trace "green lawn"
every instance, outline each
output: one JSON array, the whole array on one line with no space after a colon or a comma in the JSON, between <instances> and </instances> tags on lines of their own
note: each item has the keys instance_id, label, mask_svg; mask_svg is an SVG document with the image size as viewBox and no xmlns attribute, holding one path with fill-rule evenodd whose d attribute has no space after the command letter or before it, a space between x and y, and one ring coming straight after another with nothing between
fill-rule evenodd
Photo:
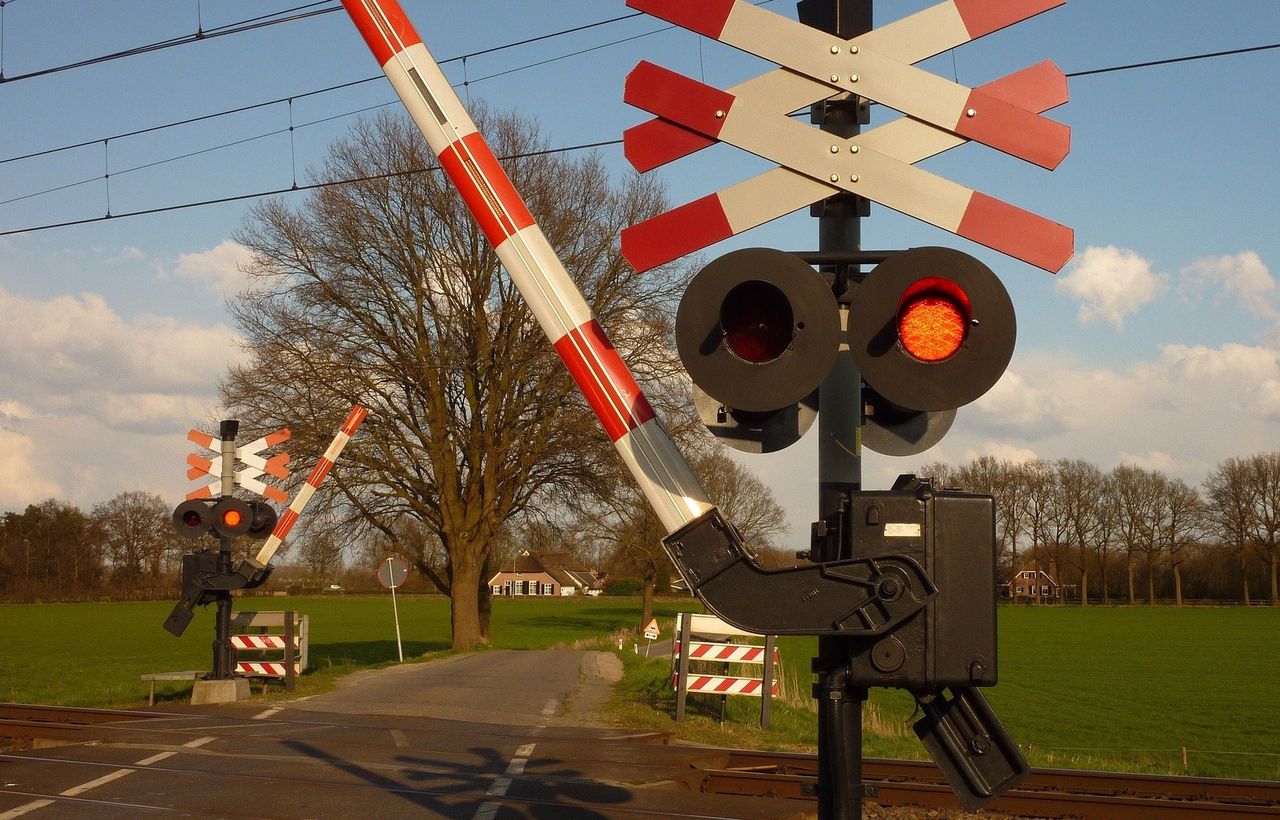
<instances>
[{"instance_id":1,"label":"green lawn","mask_svg":"<svg viewBox=\"0 0 1280 820\"><path fill-rule=\"evenodd\" d=\"M1280 677L1280 610L1265 608L1017 608L1000 608L1000 685L986 692L1010 731L1037 766L1074 766L1181 772L1181 748L1187 747L1188 769L1193 774L1280 779L1280 700L1274 696ZM161 629L169 602L0 606L0 700L72 705L138 706L146 699L141 673L209 667L213 608L201 610L185 636L177 640ZM300 683L302 693L322 690L352 668L395 662L395 635L389 597L329 596L239 600L237 609L293 608L311 616L311 670ZM599 640L638 621L638 599L504 599L494 602L494 648L535 648ZM762 738L751 729L756 701L731 698L733 725L718 728L718 698L691 697L691 718L681 729L710 742L804 746L817 741L807 670L815 639L787 638L779 641L785 676L795 694L777 708L776 731ZM618 715L638 725L672 728L669 659L635 657L627 645L628 702L618 706ZM866 754L880 756L921 756L921 748L909 729L914 704L900 692L875 691L867 713ZM399 604L406 658L448 650L448 600L437 597L401 597ZM657 612L667 639L675 611L694 608L688 599L659 600ZM160 691L176 698L190 686L170 683Z\"/></svg>"}]
</instances>

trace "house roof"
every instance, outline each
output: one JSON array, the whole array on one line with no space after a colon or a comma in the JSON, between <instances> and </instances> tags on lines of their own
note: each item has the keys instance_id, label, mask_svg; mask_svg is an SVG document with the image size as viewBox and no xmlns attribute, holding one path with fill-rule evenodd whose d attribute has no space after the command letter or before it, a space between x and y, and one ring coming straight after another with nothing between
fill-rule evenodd
<instances>
[{"instance_id":1,"label":"house roof","mask_svg":"<svg viewBox=\"0 0 1280 820\"><path fill-rule=\"evenodd\" d=\"M510 562L504 562L498 569L498 573L506 572L529 573L544 573L548 575L560 585L585 589L593 588L599 581L593 570L583 569L569 569L564 565L573 559L565 553L544 553L535 555L526 550L519 554Z\"/></svg>"}]
</instances>

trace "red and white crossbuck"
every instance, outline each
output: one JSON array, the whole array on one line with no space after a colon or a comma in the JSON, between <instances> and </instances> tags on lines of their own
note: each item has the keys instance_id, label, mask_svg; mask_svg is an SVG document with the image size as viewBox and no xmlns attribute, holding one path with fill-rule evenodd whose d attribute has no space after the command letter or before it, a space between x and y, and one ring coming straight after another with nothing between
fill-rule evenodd
<instances>
[{"instance_id":1,"label":"red and white crossbuck","mask_svg":"<svg viewBox=\"0 0 1280 820\"><path fill-rule=\"evenodd\" d=\"M282 490L260 480L259 476L265 474L284 480L289 476L289 457L287 453L281 453L265 459L260 452L289 440L291 434L288 428L282 429L235 449L235 458L246 465L244 469L236 471L234 475L236 484L271 501L286 503L289 496ZM190 453L186 460L189 466L187 477L193 480L206 475L216 478L213 482L187 494L186 499L218 498L222 494L221 477L223 458L221 454L209 458ZM206 449L218 452L222 445L222 440L193 428L188 434L189 440Z\"/></svg>"},{"instance_id":2,"label":"red and white crossbuck","mask_svg":"<svg viewBox=\"0 0 1280 820\"><path fill-rule=\"evenodd\" d=\"M642 60L627 78L623 100L660 117L624 132L625 155L639 171L647 171L720 141L778 163L778 168L628 228L622 234L623 255L637 270L649 269L841 192L853 193L1045 269L1058 272L1074 252L1072 229L913 166L917 162L972 140L1048 169L1054 169L1069 151L1070 129L1041 113L1067 101L1066 76L1047 61L978 88L969 88L914 67L914 63L1063 4L1066 0L950 0L852 39L841 39L742 0L627 0L627 5L783 66L724 91ZM842 93L853 93L907 115L846 140L790 118L789 112Z\"/></svg>"}]
</instances>

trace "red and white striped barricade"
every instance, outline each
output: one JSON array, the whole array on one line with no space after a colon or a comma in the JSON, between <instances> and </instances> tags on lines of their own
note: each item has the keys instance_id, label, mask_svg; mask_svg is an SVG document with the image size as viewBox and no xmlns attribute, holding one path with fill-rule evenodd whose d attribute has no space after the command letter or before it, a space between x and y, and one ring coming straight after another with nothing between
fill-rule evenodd
<instances>
[{"instance_id":1,"label":"red and white striped barricade","mask_svg":"<svg viewBox=\"0 0 1280 820\"><path fill-rule=\"evenodd\" d=\"M675 721L683 719L688 693L721 695L722 707L730 694L757 697L761 700L760 727L769 728L772 698L780 693L775 673L779 658L774 636L757 634L734 627L714 616L689 613L677 613L676 637L673 647L673 683L677 696ZM729 675L731 664L760 665L760 677ZM690 670L691 664L719 664L719 674ZM764 645L741 642L762 637Z\"/></svg>"},{"instance_id":2,"label":"red and white striped barricade","mask_svg":"<svg viewBox=\"0 0 1280 820\"><path fill-rule=\"evenodd\" d=\"M309 616L291 611L269 612L242 612L233 614L231 621L232 634L229 639L233 650L234 673L244 677L275 677L283 679L287 689L294 690L297 678L308 666ZM253 660L241 659L240 654L245 652L258 654ZM280 656L266 657L267 653L276 653Z\"/></svg>"}]
</instances>

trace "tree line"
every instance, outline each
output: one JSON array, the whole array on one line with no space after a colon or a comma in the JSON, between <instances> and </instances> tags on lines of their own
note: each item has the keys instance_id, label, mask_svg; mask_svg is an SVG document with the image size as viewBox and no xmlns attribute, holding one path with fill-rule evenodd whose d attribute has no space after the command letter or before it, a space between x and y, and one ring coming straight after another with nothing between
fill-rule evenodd
<instances>
[{"instance_id":1,"label":"tree line","mask_svg":"<svg viewBox=\"0 0 1280 820\"><path fill-rule=\"evenodd\" d=\"M160 496L140 491L126 491L96 505L87 513L71 503L52 498L27 506L23 512L6 512L0 519L0 600L21 601L44 600L70 601L101 597L140 599L170 595L177 589L174 580L182 553L191 542L179 537L171 525L171 509Z\"/></svg>"},{"instance_id":2,"label":"tree line","mask_svg":"<svg viewBox=\"0 0 1280 820\"><path fill-rule=\"evenodd\" d=\"M1280 606L1280 451L1223 459L1197 487L1153 469L1121 464L1108 472L1082 459L1036 460L1018 463L986 456L958 465L937 462L922 467L919 474L933 477L938 486L994 495L996 501L996 537L1001 566L1011 573L1033 564L1069 587L1081 603L1170 599L1180 606L1186 598L1236 600L1248 606L1266 588L1272 606Z\"/></svg>"}]
</instances>

